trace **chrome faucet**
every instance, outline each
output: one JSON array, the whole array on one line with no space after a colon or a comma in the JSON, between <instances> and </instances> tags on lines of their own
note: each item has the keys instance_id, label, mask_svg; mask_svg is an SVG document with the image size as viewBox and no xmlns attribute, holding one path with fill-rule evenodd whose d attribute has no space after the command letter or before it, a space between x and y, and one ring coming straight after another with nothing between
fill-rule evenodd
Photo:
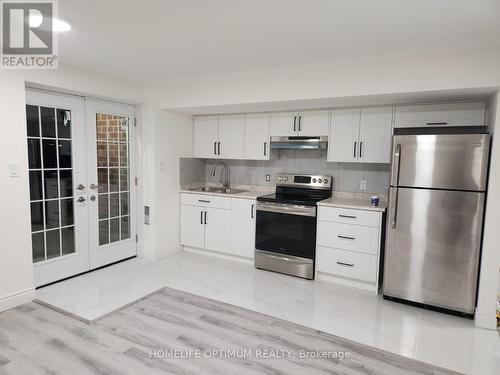
<instances>
[{"instance_id":1,"label":"chrome faucet","mask_svg":"<svg viewBox=\"0 0 500 375\"><path fill-rule=\"evenodd\" d=\"M226 191L230 190L230 170L228 166L223 162L217 162L213 167L211 173L212 176L215 176L217 166L222 165L224 168L224 179L223 186Z\"/></svg>"}]
</instances>

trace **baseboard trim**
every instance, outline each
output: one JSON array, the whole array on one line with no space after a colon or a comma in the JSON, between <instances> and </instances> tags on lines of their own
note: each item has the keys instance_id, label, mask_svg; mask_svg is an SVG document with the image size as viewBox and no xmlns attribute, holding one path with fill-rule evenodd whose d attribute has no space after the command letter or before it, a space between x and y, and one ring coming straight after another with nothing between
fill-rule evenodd
<instances>
[{"instance_id":1,"label":"baseboard trim","mask_svg":"<svg viewBox=\"0 0 500 375\"><path fill-rule=\"evenodd\" d=\"M318 280L330 282L357 288L362 289L378 294L378 285L361 281L350 279L321 272L317 271L316 278Z\"/></svg>"},{"instance_id":2,"label":"baseboard trim","mask_svg":"<svg viewBox=\"0 0 500 375\"><path fill-rule=\"evenodd\" d=\"M34 288L31 288L26 290L6 296L0 297L0 312L5 311L26 303L33 301L36 297L36 292Z\"/></svg>"},{"instance_id":3,"label":"baseboard trim","mask_svg":"<svg viewBox=\"0 0 500 375\"><path fill-rule=\"evenodd\" d=\"M476 327L484 328L486 329L495 330L497 329L497 325L496 316L493 314L486 314L478 313L476 310L475 317L475 323Z\"/></svg>"},{"instance_id":4,"label":"baseboard trim","mask_svg":"<svg viewBox=\"0 0 500 375\"><path fill-rule=\"evenodd\" d=\"M184 246L183 248L185 252L190 252L198 254L205 255L228 260L236 261L247 264L254 265L254 260L249 258L245 258L237 256L231 255L226 254L214 251L203 249L195 248Z\"/></svg>"},{"instance_id":5,"label":"baseboard trim","mask_svg":"<svg viewBox=\"0 0 500 375\"><path fill-rule=\"evenodd\" d=\"M183 250L181 245L177 244L159 250L147 251L143 251L142 257L145 259L150 260L156 261L162 259L166 257L180 252Z\"/></svg>"}]
</instances>

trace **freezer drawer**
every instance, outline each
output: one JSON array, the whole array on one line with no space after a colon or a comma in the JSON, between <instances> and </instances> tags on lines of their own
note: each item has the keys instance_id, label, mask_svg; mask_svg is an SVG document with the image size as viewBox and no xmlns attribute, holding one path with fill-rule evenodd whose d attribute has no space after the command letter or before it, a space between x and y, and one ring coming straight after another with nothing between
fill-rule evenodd
<instances>
[{"instance_id":1,"label":"freezer drawer","mask_svg":"<svg viewBox=\"0 0 500 375\"><path fill-rule=\"evenodd\" d=\"M384 284L384 295L453 310L470 314L474 312L480 251L482 221L484 205L484 193L398 188L390 188L390 202L385 259Z\"/></svg>"},{"instance_id":2,"label":"freezer drawer","mask_svg":"<svg viewBox=\"0 0 500 375\"><path fill-rule=\"evenodd\" d=\"M393 158L391 180L391 186L430 188L460 190L485 191L488 165L490 138L488 134L449 134L445 135L399 135L393 137Z\"/></svg>"}]
</instances>

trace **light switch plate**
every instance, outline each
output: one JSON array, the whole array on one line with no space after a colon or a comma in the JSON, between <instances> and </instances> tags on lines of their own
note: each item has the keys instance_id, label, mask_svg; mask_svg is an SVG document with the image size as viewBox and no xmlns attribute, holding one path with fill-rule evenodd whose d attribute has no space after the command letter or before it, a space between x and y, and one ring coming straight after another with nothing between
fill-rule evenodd
<instances>
[{"instance_id":1,"label":"light switch plate","mask_svg":"<svg viewBox=\"0 0 500 375\"><path fill-rule=\"evenodd\" d=\"M366 191L367 189L367 181L365 180L360 180L360 184L359 189L362 191Z\"/></svg>"},{"instance_id":2,"label":"light switch plate","mask_svg":"<svg viewBox=\"0 0 500 375\"><path fill-rule=\"evenodd\" d=\"M8 165L9 169L9 176L12 177L18 177L19 175L19 171L18 164L10 164Z\"/></svg>"}]
</instances>

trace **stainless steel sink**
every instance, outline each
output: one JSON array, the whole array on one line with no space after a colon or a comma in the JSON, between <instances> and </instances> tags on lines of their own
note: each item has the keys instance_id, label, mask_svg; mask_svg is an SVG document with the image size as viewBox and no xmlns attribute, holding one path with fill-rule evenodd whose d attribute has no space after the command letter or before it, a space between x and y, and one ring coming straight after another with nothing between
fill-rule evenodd
<instances>
[{"instance_id":1,"label":"stainless steel sink","mask_svg":"<svg viewBox=\"0 0 500 375\"><path fill-rule=\"evenodd\" d=\"M222 187L201 187L199 188L189 189L190 191L205 192L219 193L226 194L236 194L240 193L245 192L245 190L231 189L226 189Z\"/></svg>"}]
</instances>

